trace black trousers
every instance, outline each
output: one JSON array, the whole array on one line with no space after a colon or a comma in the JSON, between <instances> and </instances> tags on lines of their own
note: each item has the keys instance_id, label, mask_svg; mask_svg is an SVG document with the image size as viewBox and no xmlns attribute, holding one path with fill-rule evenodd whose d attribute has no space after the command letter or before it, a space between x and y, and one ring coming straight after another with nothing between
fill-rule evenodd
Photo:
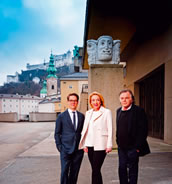
<instances>
[{"instance_id":1,"label":"black trousers","mask_svg":"<svg viewBox=\"0 0 172 184\"><path fill-rule=\"evenodd\" d=\"M98 151L94 151L94 148L92 147L88 147L88 157L91 165L92 171L92 184L103 184L103 182L101 172L101 168L103 163L106 156L106 154L105 150Z\"/></svg>"},{"instance_id":2,"label":"black trousers","mask_svg":"<svg viewBox=\"0 0 172 184\"><path fill-rule=\"evenodd\" d=\"M118 170L119 174L120 184L137 184L138 174L138 169L139 157L139 153L135 150L137 149L124 150L120 148L118 148L119 162L119 166Z\"/></svg>"},{"instance_id":3,"label":"black trousers","mask_svg":"<svg viewBox=\"0 0 172 184\"><path fill-rule=\"evenodd\" d=\"M83 150L76 150L74 153L70 154L68 154L63 151L60 152L61 166L61 182L59 183L64 184L76 184L77 182L77 180L81 164L83 158L83 154L84 154Z\"/></svg>"}]
</instances>

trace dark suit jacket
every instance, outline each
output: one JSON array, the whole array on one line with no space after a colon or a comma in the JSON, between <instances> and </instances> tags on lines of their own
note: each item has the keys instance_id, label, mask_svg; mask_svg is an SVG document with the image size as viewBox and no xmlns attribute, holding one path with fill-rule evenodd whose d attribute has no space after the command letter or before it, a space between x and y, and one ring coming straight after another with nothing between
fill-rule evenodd
<instances>
[{"instance_id":1,"label":"dark suit jacket","mask_svg":"<svg viewBox=\"0 0 172 184\"><path fill-rule=\"evenodd\" d=\"M132 141L132 144L133 148L137 149L141 152L139 152L139 156L143 156L151 152L150 151L146 138L147 140L148 128L148 124L147 117L144 110L140 107L133 104L131 108L131 113L129 118L128 116L128 135ZM116 122L118 127L118 123L119 117L121 112L121 108L120 107L117 111ZM117 143L118 145L118 128L117 128L116 127L117 132L116 133L117 139Z\"/></svg>"},{"instance_id":2,"label":"dark suit jacket","mask_svg":"<svg viewBox=\"0 0 172 184\"><path fill-rule=\"evenodd\" d=\"M56 121L55 134L54 134L57 150L58 148L59 152L63 151L70 155L72 153L79 148L78 147L80 141L82 128L83 128L84 119L84 115L81 113L77 111L78 119L78 123L76 132L72 123L72 121L69 114L68 110L65 111L59 115L58 116Z\"/></svg>"}]
</instances>

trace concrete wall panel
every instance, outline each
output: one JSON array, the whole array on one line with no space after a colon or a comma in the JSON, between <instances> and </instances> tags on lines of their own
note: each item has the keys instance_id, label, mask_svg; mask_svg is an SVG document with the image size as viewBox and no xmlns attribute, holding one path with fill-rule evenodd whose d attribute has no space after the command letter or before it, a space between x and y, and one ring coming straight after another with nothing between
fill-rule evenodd
<instances>
[{"instance_id":1,"label":"concrete wall panel","mask_svg":"<svg viewBox=\"0 0 172 184\"><path fill-rule=\"evenodd\" d=\"M0 113L0 122L18 122L19 121L18 116L18 114L16 113Z\"/></svg>"},{"instance_id":2,"label":"concrete wall panel","mask_svg":"<svg viewBox=\"0 0 172 184\"><path fill-rule=\"evenodd\" d=\"M34 122L51 121L55 121L57 117L56 118L56 113L30 113L29 116L29 121Z\"/></svg>"}]
</instances>

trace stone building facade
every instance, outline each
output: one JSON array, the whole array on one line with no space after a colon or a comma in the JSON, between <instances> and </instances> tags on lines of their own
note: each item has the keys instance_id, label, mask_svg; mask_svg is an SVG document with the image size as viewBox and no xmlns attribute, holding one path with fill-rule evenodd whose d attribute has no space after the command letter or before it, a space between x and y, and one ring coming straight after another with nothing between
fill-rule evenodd
<instances>
[{"instance_id":1,"label":"stone building facade","mask_svg":"<svg viewBox=\"0 0 172 184\"><path fill-rule=\"evenodd\" d=\"M115 131L116 108L120 106L118 96L120 90L128 88L134 92L136 103L144 108L148 116L149 126L149 136L160 139L169 144L172 144L172 115L171 111L172 107L172 85L171 81L172 75L172 41L171 37L172 33L171 8L172 4L171 0L166 0L162 2L156 1L149 1L145 0L137 1L126 1L106 0L108 1L87 0L87 4L84 40L84 50L83 69L89 69L89 74L88 78L89 82L89 91L96 90L102 92L108 107L112 110L114 122L114 133ZM88 40L96 40L103 35L109 35L115 40L120 40L120 59L119 68L112 70L115 66L96 68L89 65L89 55L87 45ZM101 81L101 87L97 85L97 81ZM114 90L109 90L112 86L110 85L116 86ZM106 75L109 69L111 71L111 75ZM111 104L116 104L115 107Z\"/></svg>"},{"instance_id":2,"label":"stone building facade","mask_svg":"<svg viewBox=\"0 0 172 184\"><path fill-rule=\"evenodd\" d=\"M26 95L22 95L4 94L0 94L0 113L6 114L9 113L17 113L19 122L21 120L29 120L29 113L32 112L38 112L38 105L39 103L42 99L36 96ZM3 119L0 120L1 121L3 121Z\"/></svg>"}]
</instances>

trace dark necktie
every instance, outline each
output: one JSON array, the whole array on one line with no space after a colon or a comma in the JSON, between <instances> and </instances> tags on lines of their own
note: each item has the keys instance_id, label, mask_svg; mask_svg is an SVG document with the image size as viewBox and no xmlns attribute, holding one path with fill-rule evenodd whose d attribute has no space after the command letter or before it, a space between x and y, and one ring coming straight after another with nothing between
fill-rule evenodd
<instances>
[{"instance_id":1,"label":"dark necktie","mask_svg":"<svg viewBox=\"0 0 172 184\"><path fill-rule=\"evenodd\" d=\"M73 113L73 124L75 131L76 129L76 123L75 112L71 112Z\"/></svg>"}]
</instances>

